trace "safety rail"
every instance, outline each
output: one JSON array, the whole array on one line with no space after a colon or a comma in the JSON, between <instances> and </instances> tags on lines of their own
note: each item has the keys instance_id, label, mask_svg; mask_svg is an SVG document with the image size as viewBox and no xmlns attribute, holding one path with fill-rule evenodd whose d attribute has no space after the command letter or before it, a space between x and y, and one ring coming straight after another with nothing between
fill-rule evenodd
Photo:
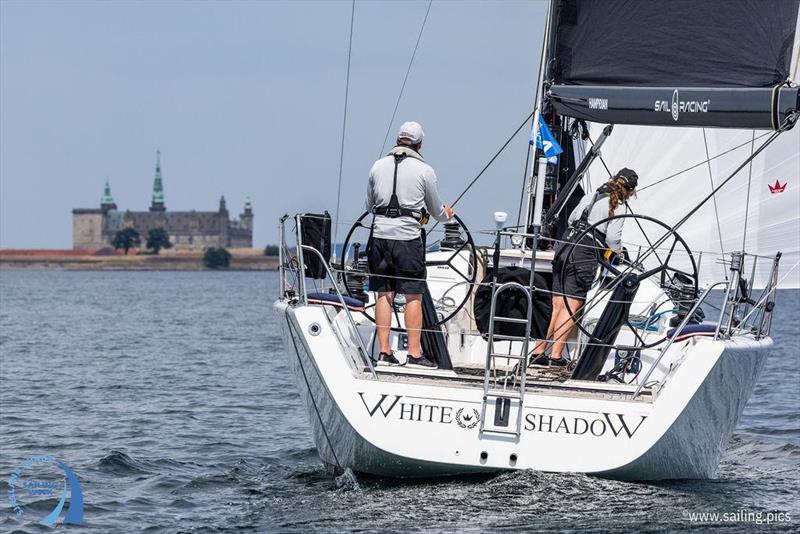
<instances>
[{"instance_id":1,"label":"safety rail","mask_svg":"<svg viewBox=\"0 0 800 534\"><path fill-rule=\"evenodd\" d=\"M634 400L638 396L652 374L664 356L685 327L694 316L700 306L717 286L730 284L726 281L722 281L711 285L705 290L686 316L676 329L672 336L668 339L666 344L643 378L638 385L633 395ZM714 339L718 338L718 329L715 334Z\"/></svg>"},{"instance_id":2,"label":"safety rail","mask_svg":"<svg viewBox=\"0 0 800 534\"><path fill-rule=\"evenodd\" d=\"M357 325L337 284L335 276L319 250L311 246L303 244L300 223L301 216L295 216L296 228L298 270L299 300L303 305L308 303L307 291L304 272L304 252L312 252L318 256L323 266L342 307L342 311L346 317L357 341L358 345L357 349L365 366L370 372L374 379L379 379L369 353L359 333ZM280 292L281 299L285 296L285 264L284 260L285 234L285 222L288 216L280 219L281 241L279 257L280 264L279 268L280 272L279 276L281 285Z\"/></svg>"},{"instance_id":3,"label":"safety rail","mask_svg":"<svg viewBox=\"0 0 800 534\"><path fill-rule=\"evenodd\" d=\"M717 287L725 285L725 290L718 320L712 339L719 340L723 334L728 338L735 333L751 333L758 339L765 335L769 336L771 329L771 314L775 302L769 300L770 296L774 297L778 281L777 277L780 258L780 252L774 257L768 282L757 302L748 298L751 308L741 320L737 318L738 308L745 296L739 295L742 285L742 272L746 253L735 252L731 255L730 268L730 276L727 280L714 283L706 288L667 341L634 392L632 398L636 398L646 386L650 377L662 359L706 300ZM751 291L754 283L758 256L753 256L753 264L749 281L744 284ZM758 319L758 326L752 325L748 328L748 321L755 315ZM726 327L723 331L723 323Z\"/></svg>"},{"instance_id":4,"label":"safety rail","mask_svg":"<svg viewBox=\"0 0 800 534\"><path fill-rule=\"evenodd\" d=\"M741 319L737 320L735 325L729 324L730 331L754 333L757 339L765 335L769 336L771 332L772 314L775 304L775 299L778 282L778 269L782 253L778 253L773 259L768 281L757 300L750 298L744 303L745 310ZM751 291L754 283L757 262L760 257L754 256L753 264L750 279L746 287ZM746 308L749 304L752 308L748 312ZM738 299L734 298L738 307ZM752 317L753 323L749 324Z\"/></svg>"},{"instance_id":5,"label":"safety rail","mask_svg":"<svg viewBox=\"0 0 800 534\"><path fill-rule=\"evenodd\" d=\"M757 339L770 334L775 295L777 287L780 253L773 258L768 280L757 300L750 295L755 281L758 261L767 257L737 252L729 252L730 260L724 258L723 263L730 266L730 275L727 280L714 283L704 289L663 347L633 393L633 398L638 397L647 386L650 378L666 354L703 305L707 302L714 291L725 285L718 321L712 339L717 340L737 334L751 334ZM348 307L334 271L317 249L303 244L300 225L301 215L295 215L297 247L293 258L290 250L287 246L285 223L290 217L286 215L280 219L279 281L281 298L292 294L292 290L287 290L287 269L297 271L296 288L300 302L307 303L307 282L304 275L305 254L315 254L324 266L327 280L329 279L349 324L355 334L361 359L374 378L378 378L373 361L359 333L356 321ZM493 232L497 237L516 237L524 239L536 237L536 234L501 229ZM745 261L750 256L753 260L750 277L743 276ZM293 259L296 263L290 266Z\"/></svg>"}]
</instances>

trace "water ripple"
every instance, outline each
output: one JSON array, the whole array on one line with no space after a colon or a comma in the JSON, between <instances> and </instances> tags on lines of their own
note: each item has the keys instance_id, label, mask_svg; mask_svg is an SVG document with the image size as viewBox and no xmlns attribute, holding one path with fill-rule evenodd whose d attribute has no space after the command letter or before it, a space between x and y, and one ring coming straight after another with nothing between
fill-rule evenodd
<instances>
[{"instance_id":1,"label":"water ripple","mask_svg":"<svg viewBox=\"0 0 800 534\"><path fill-rule=\"evenodd\" d=\"M389 480L345 472L336 478L323 467L312 442L305 412L288 371L277 321L270 308L278 282L274 273L137 273L42 271L0 271L0 475L7 477L24 457L47 452L65 460L79 476L84 490L86 532L357 532L614 531L661 531L718 528L739 531L755 524L694 524L686 521L685 512L785 510L800 518L797 490L800 485L800 392L797 360L800 323L791 316L800 306L800 291L782 291L773 329L777 343L714 480L653 483L626 483L582 475L524 472L418 481ZM34 521L19 520L6 508L0 509L0 532L49 532ZM770 524L770 530L791 531L795 524Z\"/></svg>"}]
</instances>

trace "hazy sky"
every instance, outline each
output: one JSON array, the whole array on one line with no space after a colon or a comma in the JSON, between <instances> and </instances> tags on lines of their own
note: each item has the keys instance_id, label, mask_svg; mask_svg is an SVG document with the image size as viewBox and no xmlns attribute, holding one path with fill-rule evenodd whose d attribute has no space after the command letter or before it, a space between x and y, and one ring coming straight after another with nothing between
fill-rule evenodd
<instances>
[{"instance_id":1,"label":"hazy sky","mask_svg":"<svg viewBox=\"0 0 800 534\"><path fill-rule=\"evenodd\" d=\"M252 196L255 215L255 246L277 242L276 222L280 214L335 209L351 2L215 2L207 1L21 2L0 0L0 247L71 248L71 209L98 206L106 176L119 209L143 210L149 207L156 149L160 147L167 209L215 210L223 192L232 214L241 211L246 193ZM435 0L392 132L405 120L421 121L426 133L424 155L437 171L444 200L452 200L489 159L532 108L545 2L464 2ZM352 220L361 212L368 170L378 154L428 2L356 2L348 123L344 163L341 219ZM523 133L457 208L473 227L491 227L491 213L499 208L516 214L528 132Z\"/></svg>"}]
</instances>

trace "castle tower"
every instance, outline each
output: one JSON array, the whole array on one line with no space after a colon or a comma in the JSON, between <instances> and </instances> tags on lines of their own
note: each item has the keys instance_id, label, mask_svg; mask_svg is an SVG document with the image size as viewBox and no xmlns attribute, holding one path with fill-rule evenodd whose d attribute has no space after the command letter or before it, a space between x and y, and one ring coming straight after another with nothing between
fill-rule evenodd
<instances>
[{"instance_id":1,"label":"castle tower","mask_svg":"<svg viewBox=\"0 0 800 534\"><path fill-rule=\"evenodd\" d=\"M222 213L226 214L226 218L228 211L226 205L226 201L224 196L223 194L220 198L219 205L219 212Z\"/></svg>"},{"instance_id":2,"label":"castle tower","mask_svg":"<svg viewBox=\"0 0 800 534\"><path fill-rule=\"evenodd\" d=\"M252 231L253 225L253 217L252 204L251 200L250 195L247 195L245 200L244 209L243 213L240 216L243 226L246 230Z\"/></svg>"},{"instance_id":3,"label":"castle tower","mask_svg":"<svg viewBox=\"0 0 800 534\"><path fill-rule=\"evenodd\" d=\"M105 184L103 196L102 195L101 199L100 207L104 214L111 210L116 210L117 207L112 196L108 179L106 179Z\"/></svg>"},{"instance_id":4,"label":"castle tower","mask_svg":"<svg viewBox=\"0 0 800 534\"><path fill-rule=\"evenodd\" d=\"M157 150L157 159L151 206L149 209L152 212L161 212L166 211L164 201L162 177L161 178L160 155L160 150Z\"/></svg>"}]
</instances>

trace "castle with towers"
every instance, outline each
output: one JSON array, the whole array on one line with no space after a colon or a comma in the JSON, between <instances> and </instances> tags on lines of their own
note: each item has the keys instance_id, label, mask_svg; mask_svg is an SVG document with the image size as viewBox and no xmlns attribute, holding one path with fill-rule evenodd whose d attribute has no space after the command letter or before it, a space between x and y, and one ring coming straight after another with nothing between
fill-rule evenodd
<instances>
[{"instance_id":1,"label":"castle with towers","mask_svg":"<svg viewBox=\"0 0 800 534\"><path fill-rule=\"evenodd\" d=\"M151 206L148 211L119 211L111 194L109 184L107 180L99 208L73 209L73 249L98 249L110 247L117 232L125 228L134 228L140 234L143 246L149 230L156 228L165 229L174 247L178 249L202 249L207 247L252 248L253 212L249 196L246 200L243 211L238 218L230 218L224 195L220 198L218 211L167 211L164 198L159 151L158 150Z\"/></svg>"}]
</instances>

